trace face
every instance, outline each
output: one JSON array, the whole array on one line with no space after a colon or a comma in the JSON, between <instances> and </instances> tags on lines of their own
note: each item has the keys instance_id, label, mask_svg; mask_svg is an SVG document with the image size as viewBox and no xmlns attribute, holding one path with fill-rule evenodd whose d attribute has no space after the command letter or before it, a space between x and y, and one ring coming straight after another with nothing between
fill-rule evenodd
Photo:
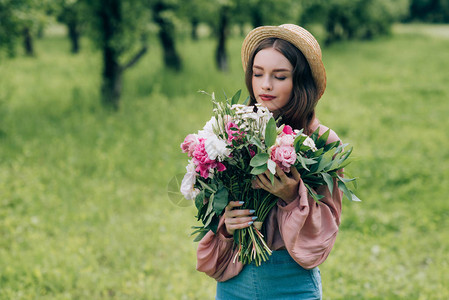
<instances>
[{"instance_id":1,"label":"face","mask_svg":"<svg viewBox=\"0 0 449 300\"><path fill-rule=\"evenodd\" d=\"M252 83L253 91L256 101L266 107L273 112L285 106L289 102L293 86L292 75L293 67L285 56L273 48L267 48L258 52L254 58Z\"/></svg>"}]
</instances>

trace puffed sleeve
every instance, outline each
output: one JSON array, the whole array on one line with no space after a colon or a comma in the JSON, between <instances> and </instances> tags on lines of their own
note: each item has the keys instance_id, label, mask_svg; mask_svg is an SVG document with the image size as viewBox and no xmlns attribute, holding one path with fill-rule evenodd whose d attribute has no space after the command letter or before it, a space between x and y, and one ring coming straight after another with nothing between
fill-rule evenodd
<instances>
[{"instance_id":1,"label":"puffed sleeve","mask_svg":"<svg viewBox=\"0 0 449 300\"><path fill-rule=\"evenodd\" d=\"M339 228L342 204L342 193L338 188L335 179L332 196L326 185L320 187L315 191L319 194L324 196L318 203L309 195L307 189L301 179L299 186L298 196L294 201L287 204L281 200L278 201L277 217L279 226L279 230L287 250L293 259L304 268L309 269L313 268L321 264L328 256L335 242ZM339 140L335 133L332 131L328 139L328 143Z\"/></svg>"},{"instance_id":2,"label":"puffed sleeve","mask_svg":"<svg viewBox=\"0 0 449 300\"><path fill-rule=\"evenodd\" d=\"M197 250L197 270L205 273L218 281L225 281L237 275L243 269L243 264L237 260L238 258L234 259L237 253L238 249L233 247L233 237L228 237L222 232L225 230L224 223L224 218L222 217L219 224L216 235L211 230L203 237L199 243Z\"/></svg>"}]
</instances>

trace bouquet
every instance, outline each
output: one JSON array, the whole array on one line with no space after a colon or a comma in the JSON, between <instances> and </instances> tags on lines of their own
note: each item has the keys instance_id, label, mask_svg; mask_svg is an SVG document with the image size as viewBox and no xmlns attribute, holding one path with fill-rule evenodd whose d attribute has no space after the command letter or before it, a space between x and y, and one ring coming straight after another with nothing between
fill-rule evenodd
<instances>
[{"instance_id":1,"label":"bouquet","mask_svg":"<svg viewBox=\"0 0 449 300\"><path fill-rule=\"evenodd\" d=\"M217 232L219 221L229 201L245 201L239 209L253 209L258 219L249 227L234 232L234 244L238 249L234 261L238 258L244 265L253 262L258 266L272 253L264 239L262 225L269 212L277 202L277 197L261 189L253 189L251 182L255 176L269 170L273 182L276 164L288 174L291 167L297 168L310 195L317 201L323 197L315 192L314 188L326 184L332 194L335 177L338 186L350 200L359 201L348 184L355 184L355 179L344 178L339 170L348 164L352 148L344 152L345 146L337 142L326 145L329 130L320 137L317 130L310 137L286 125L277 126L272 114L268 109L258 104L251 106L246 105L247 99L244 104L239 104L240 90L230 99L219 102L212 93L213 115L203 128L196 133L187 135L180 147L190 158L181 186L181 192L186 199L195 201L197 212L196 220L201 221L202 226L197 226L192 234L198 234L194 241L199 241L210 230Z\"/></svg>"}]
</instances>

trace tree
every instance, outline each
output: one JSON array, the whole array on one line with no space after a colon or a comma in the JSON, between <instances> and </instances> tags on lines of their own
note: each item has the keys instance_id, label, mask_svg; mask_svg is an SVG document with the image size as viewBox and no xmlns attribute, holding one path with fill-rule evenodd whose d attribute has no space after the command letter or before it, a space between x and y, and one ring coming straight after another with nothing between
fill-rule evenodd
<instances>
[{"instance_id":1,"label":"tree","mask_svg":"<svg viewBox=\"0 0 449 300\"><path fill-rule=\"evenodd\" d=\"M228 57L226 47L226 41L228 33L230 7L228 5L224 5L219 9L218 28L218 42L215 54L216 63L219 70L224 71L228 71Z\"/></svg>"},{"instance_id":2,"label":"tree","mask_svg":"<svg viewBox=\"0 0 449 300\"><path fill-rule=\"evenodd\" d=\"M419 21L439 23L449 23L449 1L445 0L411 0L410 7L410 14L407 18L408 21L419 20Z\"/></svg>"},{"instance_id":3,"label":"tree","mask_svg":"<svg viewBox=\"0 0 449 300\"><path fill-rule=\"evenodd\" d=\"M226 41L229 34L229 29L233 23L238 24L242 27L245 23L250 22L255 27L266 25L279 25L285 23L296 23L300 15L300 6L298 2L293 2L289 0L217 0L218 20L217 28L216 32L218 40L215 57L218 68L225 72L228 68L226 46Z\"/></svg>"},{"instance_id":4,"label":"tree","mask_svg":"<svg viewBox=\"0 0 449 300\"><path fill-rule=\"evenodd\" d=\"M297 23L300 17L302 9L301 1L281 0L236 0L236 11L238 12L235 16L239 21L239 23L251 23L253 28L266 25L279 25L287 23Z\"/></svg>"},{"instance_id":5,"label":"tree","mask_svg":"<svg viewBox=\"0 0 449 300\"><path fill-rule=\"evenodd\" d=\"M171 69L178 71L181 69L181 58L176 50L175 41L175 31L174 20L176 17L175 12L177 5L174 1L160 0L156 0L152 5L153 14L153 18L154 22L158 25L159 29L159 37L161 44L163 48L165 66Z\"/></svg>"},{"instance_id":6,"label":"tree","mask_svg":"<svg viewBox=\"0 0 449 300\"><path fill-rule=\"evenodd\" d=\"M371 39L379 35L389 34L391 26L395 21L399 21L408 11L408 0L399 0L395 1L385 0L333 0L323 1L303 0L304 10L303 17L303 21L310 23L317 22L323 24L326 30L326 44L348 39Z\"/></svg>"},{"instance_id":7,"label":"tree","mask_svg":"<svg viewBox=\"0 0 449 300\"><path fill-rule=\"evenodd\" d=\"M0 3L0 48L5 48L9 56L14 56L16 52L16 45L21 37L24 50L26 55L34 56L33 37L42 26L46 23L47 19L46 10L49 6L49 0L44 0L40 1L34 0L2 0Z\"/></svg>"},{"instance_id":8,"label":"tree","mask_svg":"<svg viewBox=\"0 0 449 300\"><path fill-rule=\"evenodd\" d=\"M59 3L57 4L56 11L58 21L66 25L68 31L68 35L71 45L71 52L75 54L79 52L80 48L80 43L81 29L84 20L82 18L83 10L83 6L81 1L75 0L59 0Z\"/></svg>"},{"instance_id":9,"label":"tree","mask_svg":"<svg viewBox=\"0 0 449 300\"><path fill-rule=\"evenodd\" d=\"M147 51L147 27L150 13L147 6L142 1L134 0L84 0L83 3L90 12L89 21L90 29L90 35L93 40L102 51L103 64L101 94L103 104L115 110L119 109L122 86L122 79L124 71L136 64Z\"/></svg>"}]
</instances>

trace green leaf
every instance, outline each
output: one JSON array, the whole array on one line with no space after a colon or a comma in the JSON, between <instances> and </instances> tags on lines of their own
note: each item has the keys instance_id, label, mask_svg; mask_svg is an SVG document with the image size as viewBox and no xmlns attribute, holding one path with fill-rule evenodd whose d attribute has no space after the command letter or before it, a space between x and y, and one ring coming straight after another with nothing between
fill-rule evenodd
<instances>
[{"instance_id":1,"label":"green leaf","mask_svg":"<svg viewBox=\"0 0 449 300\"><path fill-rule=\"evenodd\" d=\"M212 211L213 209L214 195L216 194L211 194L208 201L208 205L205 215L205 217L209 215Z\"/></svg>"},{"instance_id":2,"label":"green leaf","mask_svg":"<svg viewBox=\"0 0 449 300\"><path fill-rule=\"evenodd\" d=\"M207 234L208 230L204 229L206 230L199 231L199 234L195 237L194 242L198 242Z\"/></svg>"},{"instance_id":3,"label":"green leaf","mask_svg":"<svg viewBox=\"0 0 449 300\"><path fill-rule=\"evenodd\" d=\"M250 98L249 96L248 96L243 103L243 105L248 105Z\"/></svg>"},{"instance_id":4,"label":"green leaf","mask_svg":"<svg viewBox=\"0 0 449 300\"><path fill-rule=\"evenodd\" d=\"M274 185L274 174L270 172L270 180L273 187Z\"/></svg>"},{"instance_id":5,"label":"green leaf","mask_svg":"<svg viewBox=\"0 0 449 300\"><path fill-rule=\"evenodd\" d=\"M305 170L310 171L306 164L306 158L302 157L301 155L297 155L297 158L301 165Z\"/></svg>"},{"instance_id":6,"label":"green leaf","mask_svg":"<svg viewBox=\"0 0 449 300\"><path fill-rule=\"evenodd\" d=\"M250 166L255 167L261 166L267 163L267 161L269 158L270 157L268 153L259 153L252 158L250 162Z\"/></svg>"},{"instance_id":7,"label":"green leaf","mask_svg":"<svg viewBox=\"0 0 449 300\"><path fill-rule=\"evenodd\" d=\"M304 146L303 143L306 140L307 136L304 136L299 134L295 139L293 144L296 152L300 152L301 151L301 147ZM306 147L308 148L304 150L308 150L309 148L310 147Z\"/></svg>"},{"instance_id":8,"label":"green leaf","mask_svg":"<svg viewBox=\"0 0 449 300\"><path fill-rule=\"evenodd\" d=\"M267 164L264 164L264 165L256 167L253 168L250 173L254 175L258 175L264 173L267 169Z\"/></svg>"},{"instance_id":9,"label":"green leaf","mask_svg":"<svg viewBox=\"0 0 449 300\"><path fill-rule=\"evenodd\" d=\"M321 172L332 165L333 163L332 158L334 154L333 151L329 151L327 152L326 152L320 157L318 166L316 172Z\"/></svg>"},{"instance_id":10,"label":"green leaf","mask_svg":"<svg viewBox=\"0 0 449 300\"><path fill-rule=\"evenodd\" d=\"M361 198L360 200L351 190L350 193L351 191L352 201L358 202L361 202Z\"/></svg>"},{"instance_id":11,"label":"green leaf","mask_svg":"<svg viewBox=\"0 0 449 300\"><path fill-rule=\"evenodd\" d=\"M347 199L351 201L357 201L357 202L361 201L353 192L349 190L344 182L340 181L338 181L338 186L343 192Z\"/></svg>"},{"instance_id":12,"label":"green leaf","mask_svg":"<svg viewBox=\"0 0 449 300\"><path fill-rule=\"evenodd\" d=\"M215 185L211 185L207 184L201 180L199 179L197 179L199 183L200 183L203 188L208 190L212 193L215 193L216 191L217 190Z\"/></svg>"},{"instance_id":13,"label":"green leaf","mask_svg":"<svg viewBox=\"0 0 449 300\"><path fill-rule=\"evenodd\" d=\"M214 232L215 235L217 232L219 221L219 217L215 215L214 216L208 227L212 232Z\"/></svg>"},{"instance_id":14,"label":"green leaf","mask_svg":"<svg viewBox=\"0 0 449 300\"><path fill-rule=\"evenodd\" d=\"M252 144L256 145L260 150L264 150L265 148L260 140L260 139L257 138L253 136L253 137L250 138L249 142Z\"/></svg>"},{"instance_id":15,"label":"green leaf","mask_svg":"<svg viewBox=\"0 0 449 300\"><path fill-rule=\"evenodd\" d=\"M319 135L319 130L320 126L318 126L318 127L310 136L315 143L316 143L317 140Z\"/></svg>"},{"instance_id":16,"label":"green leaf","mask_svg":"<svg viewBox=\"0 0 449 300\"><path fill-rule=\"evenodd\" d=\"M238 90L234 95L232 98L231 103L231 105L237 104L239 100L241 94L241 90Z\"/></svg>"},{"instance_id":17,"label":"green leaf","mask_svg":"<svg viewBox=\"0 0 449 300\"><path fill-rule=\"evenodd\" d=\"M343 154L341 158L343 160L345 160L349 157L353 150L353 147L352 147L345 152Z\"/></svg>"},{"instance_id":18,"label":"green leaf","mask_svg":"<svg viewBox=\"0 0 449 300\"><path fill-rule=\"evenodd\" d=\"M324 146L324 151L328 151L334 148L338 147L338 146L340 143L340 141L337 141L330 143Z\"/></svg>"},{"instance_id":19,"label":"green leaf","mask_svg":"<svg viewBox=\"0 0 449 300\"><path fill-rule=\"evenodd\" d=\"M228 202L228 191L226 187L222 186L216 193L214 198L213 205L213 209L216 215L221 215L225 207L227 206Z\"/></svg>"},{"instance_id":20,"label":"green leaf","mask_svg":"<svg viewBox=\"0 0 449 300\"><path fill-rule=\"evenodd\" d=\"M268 148L275 144L276 139L277 135L276 127L276 123L274 119L275 118L270 118L266 126L265 135L265 144L267 148Z\"/></svg>"},{"instance_id":21,"label":"green leaf","mask_svg":"<svg viewBox=\"0 0 449 300\"><path fill-rule=\"evenodd\" d=\"M308 151L307 155L310 157L314 157L313 158L321 156L324 152L324 148L322 148L318 149L318 150L314 152L312 151Z\"/></svg>"},{"instance_id":22,"label":"green leaf","mask_svg":"<svg viewBox=\"0 0 449 300\"><path fill-rule=\"evenodd\" d=\"M204 227L206 227L211 223L213 216L214 218L215 213L213 212L210 214L209 214L207 219L206 220L204 224Z\"/></svg>"},{"instance_id":23,"label":"green leaf","mask_svg":"<svg viewBox=\"0 0 449 300\"><path fill-rule=\"evenodd\" d=\"M315 144L317 148L321 148L325 146L326 142L327 142L330 131L330 129L329 128L326 132L321 135L315 143Z\"/></svg>"},{"instance_id":24,"label":"green leaf","mask_svg":"<svg viewBox=\"0 0 449 300\"><path fill-rule=\"evenodd\" d=\"M359 188L357 186L357 181L355 177L351 175L348 171L345 171L343 174L348 178L353 178L356 180L352 181L352 183L355 189Z\"/></svg>"},{"instance_id":25,"label":"green leaf","mask_svg":"<svg viewBox=\"0 0 449 300\"><path fill-rule=\"evenodd\" d=\"M332 169L341 169L345 167L350 164L353 160L352 158L347 158L346 160L342 162L340 160L340 163L335 167L332 166Z\"/></svg>"},{"instance_id":26,"label":"green leaf","mask_svg":"<svg viewBox=\"0 0 449 300\"><path fill-rule=\"evenodd\" d=\"M332 196L333 192L333 180L332 176L327 173L323 173L325 172L321 173L324 180L325 181L328 188L330 192L331 196Z\"/></svg>"},{"instance_id":27,"label":"green leaf","mask_svg":"<svg viewBox=\"0 0 449 300\"><path fill-rule=\"evenodd\" d=\"M338 175L337 176L338 178L345 183L352 182L350 181L354 181L357 179L355 178L348 178L342 177Z\"/></svg>"},{"instance_id":28,"label":"green leaf","mask_svg":"<svg viewBox=\"0 0 449 300\"><path fill-rule=\"evenodd\" d=\"M201 210L202 206L203 208L204 203L205 195L204 191L202 191L196 196L195 201L195 205L197 209L197 210Z\"/></svg>"},{"instance_id":29,"label":"green leaf","mask_svg":"<svg viewBox=\"0 0 449 300\"><path fill-rule=\"evenodd\" d=\"M319 203L319 200L325 196L321 195L318 195L308 184L304 183L304 184L306 187L309 193L316 202Z\"/></svg>"}]
</instances>

